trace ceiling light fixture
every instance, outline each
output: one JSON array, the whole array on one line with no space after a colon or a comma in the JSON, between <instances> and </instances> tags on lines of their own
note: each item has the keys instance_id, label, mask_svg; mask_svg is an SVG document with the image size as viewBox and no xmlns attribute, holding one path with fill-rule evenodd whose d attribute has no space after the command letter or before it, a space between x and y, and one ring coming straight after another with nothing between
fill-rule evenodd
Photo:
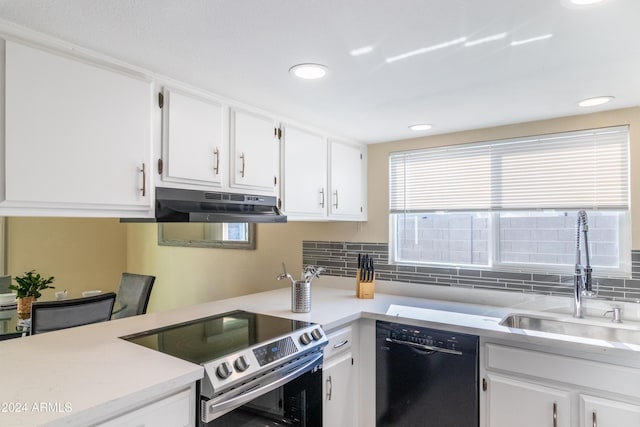
<instances>
[{"instance_id":1,"label":"ceiling light fixture","mask_svg":"<svg viewBox=\"0 0 640 427\"><path fill-rule=\"evenodd\" d=\"M597 96L599 97L594 97L582 100L578 104L579 107L589 107L601 105L609 102L615 98L612 96Z\"/></svg>"},{"instance_id":2,"label":"ceiling light fixture","mask_svg":"<svg viewBox=\"0 0 640 427\"><path fill-rule=\"evenodd\" d=\"M552 34L548 34L544 35L521 40L515 40L510 43L511 46L516 46L530 43L545 40L550 38L554 35Z\"/></svg>"},{"instance_id":3,"label":"ceiling light fixture","mask_svg":"<svg viewBox=\"0 0 640 427\"><path fill-rule=\"evenodd\" d=\"M465 47L469 47L477 45L494 41L504 39L507 35L506 31L505 33L501 33L470 41L466 42L464 45Z\"/></svg>"},{"instance_id":4,"label":"ceiling light fixture","mask_svg":"<svg viewBox=\"0 0 640 427\"><path fill-rule=\"evenodd\" d=\"M415 124L408 126L408 128L413 131L423 131L430 130L433 126L430 124Z\"/></svg>"},{"instance_id":5,"label":"ceiling light fixture","mask_svg":"<svg viewBox=\"0 0 640 427\"><path fill-rule=\"evenodd\" d=\"M369 45L369 46L360 47L360 48L353 49L348 53L352 56L359 56L364 55L370 53L374 50L374 46Z\"/></svg>"},{"instance_id":6,"label":"ceiling light fixture","mask_svg":"<svg viewBox=\"0 0 640 427\"><path fill-rule=\"evenodd\" d=\"M414 56L430 52L451 46L463 43L467 40L466 37L461 37L456 39L427 47L422 48L404 53L396 56L390 57L385 60L387 63L391 63L400 60L408 58Z\"/></svg>"},{"instance_id":7,"label":"ceiling light fixture","mask_svg":"<svg viewBox=\"0 0 640 427\"><path fill-rule=\"evenodd\" d=\"M301 64L298 64L290 68L289 72L299 78L306 79L317 79L321 78L325 76L327 72L327 67L323 65L319 64L309 63L305 63Z\"/></svg>"}]
</instances>

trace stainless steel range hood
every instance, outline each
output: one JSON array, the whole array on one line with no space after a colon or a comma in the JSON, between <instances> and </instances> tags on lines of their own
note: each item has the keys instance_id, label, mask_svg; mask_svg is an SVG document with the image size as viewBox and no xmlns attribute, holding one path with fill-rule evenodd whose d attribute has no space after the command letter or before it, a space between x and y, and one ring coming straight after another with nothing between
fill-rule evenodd
<instances>
[{"instance_id":1,"label":"stainless steel range hood","mask_svg":"<svg viewBox=\"0 0 640 427\"><path fill-rule=\"evenodd\" d=\"M277 197L229 193L179 189L156 187L155 222L199 222L222 223L282 223L287 222L287 217L281 213L277 206Z\"/></svg>"}]
</instances>

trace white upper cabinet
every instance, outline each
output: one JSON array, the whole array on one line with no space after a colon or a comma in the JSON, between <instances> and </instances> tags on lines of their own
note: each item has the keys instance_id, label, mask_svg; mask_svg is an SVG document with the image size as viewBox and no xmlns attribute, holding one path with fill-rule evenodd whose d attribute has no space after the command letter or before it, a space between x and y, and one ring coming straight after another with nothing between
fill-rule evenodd
<instances>
[{"instance_id":1,"label":"white upper cabinet","mask_svg":"<svg viewBox=\"0 0 640 427\"><path fill-rule=\"evenodd\" d=\"M141 75L87 59L7 40L4 44L6 59L4 73L4 153L3 166L4 190L0 197L0 215L132 216L148 216L152 205L150 167L153 144L152 117L153 83Z\"/></svg>"},{"instance_id":2,"label":"white upper cabinet","mask_svg":"<svg viewBox=\"0 0 640 427\"><path fill-rule=\"evenodd\" d=\"M230 177L230 187L232 191L252 192L263 195L278 196L279 142L277 124L272 118L232 107L230 115L230 145L231 149L230 164L231 168Z\"/></svg>"},{"instance_id":3,"label":"white upper cabinet","mask_svg":"<svg viewBox=\"0 0 640 427\"><path fill-rule=\"evenodd\" d=\"M296 217L307 219L325 219L327 215L328 198L327 161L327 140L323 136L294 127L283 125L283 133L282 152L283 172L282 195L284 212L292 219Z\"/></svg>"},{"instance_id":4,"label":"white upper cabinet","mask_svg":"<svg viewBox=\"0 0 640 427\"><path fill-rule=\"evenodd\" d=\"M282 149L283 175L282 193L283 209L289 220L327 220L360 221L366 220L365 194L366 170L365 158L366 146L329 140L323 135L293 126L283 125L283 145Z\"/></svg>"},{"instance_id":5,"label":"white upper cabinet","mask_svg":"<svg viewBox=\"0 0 640 427\"><path fill-rule=\"evenodd\" d=\"M165 88L162 97L163 122L162 131L163 148L162 165L162 182L190 184L211 189L221 189L226 181L228 158L228 129L225 125L228 117L227 108L221 104L207 98L170 88Z\"/></svg>"},{"instance_id":6,"label":"white upper cabinet","mask_svg":"<svg viewBox=\"0 0 640 427\"><path fill-rule=\"evenodd\" d=\"M364 185L366 172L365 147L337 141L330 141L329 147L330 151L330 193L329 215L334 218L341 219L363 220L366 214L365 199L366 189Z\"/></svg>"}]
</instances>

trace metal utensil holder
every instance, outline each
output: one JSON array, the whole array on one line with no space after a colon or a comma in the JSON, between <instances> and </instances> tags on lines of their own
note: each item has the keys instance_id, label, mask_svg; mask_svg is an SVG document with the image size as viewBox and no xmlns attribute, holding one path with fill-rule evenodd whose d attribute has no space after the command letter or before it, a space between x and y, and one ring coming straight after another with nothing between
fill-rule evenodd
<instances>
[{"instance_id":1,"label":"metal utensil holder","mask_svg":"<svg viewBox=\"0 0 640 427\"><path fill-rule=\"evenodd\" d=\"M310 312L311 308L311 282L305 281L295 281L292 283L291 302L291 308L292 312L297 313L306 313Z\"/></svg>"}]
</instances>

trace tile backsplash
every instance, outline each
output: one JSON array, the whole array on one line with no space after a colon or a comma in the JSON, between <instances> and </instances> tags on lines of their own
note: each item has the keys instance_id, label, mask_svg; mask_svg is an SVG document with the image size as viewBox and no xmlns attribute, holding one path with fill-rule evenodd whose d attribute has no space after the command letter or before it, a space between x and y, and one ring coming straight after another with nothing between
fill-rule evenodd
<instances>
[{"instance_id":1,"label":"tile backsplash","mask_svg":"<svg viewBox=\"0 0 640 427\"><path fill-rule=\"evenodd\" d=\"M376 268L376 277L381 280L467 288L476 288L550 295L573 295L573 276L565 274L547 274L493 271L468 268L418 266L389 264L387 243L372 243L303 241L303 263L325 267L327 275L346 277L355 277L357 253L366 253L374 257ZM640 302L640 251L633 250L632 255L632 278L628 279L599 277L595 275L598 293L596 298L607 300L636 302Z\"/></svg>"}]
</instances>

